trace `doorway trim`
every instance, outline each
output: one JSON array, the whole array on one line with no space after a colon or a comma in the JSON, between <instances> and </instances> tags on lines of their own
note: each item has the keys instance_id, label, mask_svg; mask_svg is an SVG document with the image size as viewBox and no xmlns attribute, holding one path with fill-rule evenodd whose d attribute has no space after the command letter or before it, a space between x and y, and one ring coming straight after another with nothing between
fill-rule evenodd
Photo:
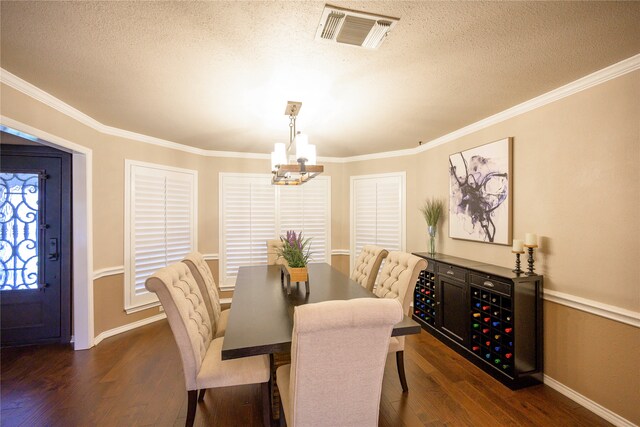
<instances>
[{"instance_id":1,"label":"doorway trim","mask_svg":"<svg viewBox=\"0 0 640 427\"><path fill-rule=\"evenodd\" d=\"M94 344L94 317L93 294L93 237L92 214L92 150L88 148L23 123L5 116L0 116L0 124L38 138L38 143L72 153L72 235L73 253L72 270L73 316L72 337L75 350L90 349Z\"/></svg>"}]
</instances>

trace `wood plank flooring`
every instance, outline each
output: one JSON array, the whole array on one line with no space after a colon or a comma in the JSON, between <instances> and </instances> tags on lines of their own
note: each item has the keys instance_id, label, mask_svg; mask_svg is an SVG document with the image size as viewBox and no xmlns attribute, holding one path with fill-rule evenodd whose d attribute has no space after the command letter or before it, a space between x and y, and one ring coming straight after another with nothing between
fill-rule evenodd
<instances>
[{"instance_id":1,"label":"wood plank flooring","mask_svg":"<svg viewBox=\"0 0 640 427\"><path fill-rule=\"evenodd\" d=\"M96 347L85 351L73 351L69 346L42 346L2 349L0 355L1 426L185 426L187 396L179 354L167 322L161 321L105 340ZM543 385L512 391L489 376L425 332L406 338L405 367L410 390L406 395L401 392L393 354L388 360L383 384L379 426L604 426L610 424L557 392ZM249 385L210 390L196 412L195 426L262 426L260 385Z\"/></svg>"}]
</instances>

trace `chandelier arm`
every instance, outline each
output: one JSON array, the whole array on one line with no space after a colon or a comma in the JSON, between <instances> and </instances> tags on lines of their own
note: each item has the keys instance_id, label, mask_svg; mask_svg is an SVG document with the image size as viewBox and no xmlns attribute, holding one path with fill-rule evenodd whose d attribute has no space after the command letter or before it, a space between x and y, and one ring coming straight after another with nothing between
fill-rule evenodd
<instances>
[{"instance_id":1,"label":"chandelier arm","mask_svg":"<svg viewBox=\"0 0 640 427\"><path fill-rule=\"evenodd\" d=\"M289 144L287 148L287 156L288 156L294 141L296 133L296 118L293 114L289 116L290 119L290 125L289 123L290 130L290 140Z\"/></svg>"}]
</instances>

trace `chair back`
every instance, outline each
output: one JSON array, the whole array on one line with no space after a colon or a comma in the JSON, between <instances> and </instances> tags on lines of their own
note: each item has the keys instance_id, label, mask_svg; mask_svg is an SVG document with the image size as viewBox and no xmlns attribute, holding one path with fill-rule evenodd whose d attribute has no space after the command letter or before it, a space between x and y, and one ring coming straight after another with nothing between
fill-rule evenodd
<instances>
[{"instance_id":1,"label":"chair back","mask_svg":"<svg viewBox=\"0 0 640 427\"><path fill-rule=\"evenodd\" d=\"M355 267L350 277L353 280L357 282L366 289L372 292L373 290L380 266L384 258L388 255L388 251L381 247L370 245L365 245L362 249L356 261Z\"/></svg>"},{"instance_id":2,"label":"chair back","mask_svg":"<svg viewBox=\"0 0 640 427\"><path fill-rule=\"evenodd\" d=\"M213 338L214 330L208 315L201 292L190 270L185 263L179 262L159 270L146 280L145 285L149 291L156 293L166 313L168 321L180 352L187 390L196 390L196 378L200 370L205 355Z\"/></svg>"},{"instance_id":3,"label":"chair back","mask_svg":"<svg viewBox=\"0 0 640 427\"><path fill-rule=\"evenodd\" d=\"M187 265L196 281L201 293L204 298L204 303L212 323L215 330L220 321L221 309L219 294L213 275L202 254L198 252L191 252L181 261Z\"/></svg>"},{"instance_id":4,"label":"chair back","mask_svg":"<svg viewBox=\"0 0 640 427\"><path fill-rule=\"evenodd\" d=\"M287 419L288 425L377 426L378 421L382 382L389 342L393 326L402 319L402 307L397 301L372 298L364 298L342 301L329 301L295 307L291 352L291 366L289 398L292 419Z\"/></svg>"},{"instance_id":5,"label":"chair back","mask_svg":"<svg viewBox=\"0 0 640 427\"><path fill-rule=\"evenodd\" d=\"M402 305L405 315L409 311L411 299L419 273L427 267L427 261L424 259L409 253L397 251L390 251L386 259L385 263L379 276L378 285L374 293L381 298L390 298L397 299Z\"/></svg>"},{"instance_id":6,"label":"chair back","mask_svg":"<svg viewBox=\"0 0 640 427\"><path fill-rule=\"evenodd\" d=\"M280 256L278 251L283 247L283 242L277 238L273 240L267 240L267 265L287 265L286 260Z\"/></svg>"}]
</instances>

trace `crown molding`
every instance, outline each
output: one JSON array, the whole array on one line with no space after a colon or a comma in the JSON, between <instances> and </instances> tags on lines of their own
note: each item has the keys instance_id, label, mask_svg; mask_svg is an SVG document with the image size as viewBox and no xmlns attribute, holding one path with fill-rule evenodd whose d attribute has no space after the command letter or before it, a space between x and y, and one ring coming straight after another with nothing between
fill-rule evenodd
<instances>
[{"instance_id":1,"label":"crown molding","mask_svg":"<svg viewBox=\"0 0 640 427\"><path fill-rule=\"evenodd\" d=\"M525 113L634 71L640 69L640 54L631 57L581 78L544 94L428 142L414 148L346 157L319 157L319 161L331 163L347 163L370 160L415 155ZM141 134L105 125L4 69L0 67L0 82L5 84L86 125L101 133L208 157L238 158L253 159L270 159L270 154L207 150Z\"/></svg>"}]
</instances>

